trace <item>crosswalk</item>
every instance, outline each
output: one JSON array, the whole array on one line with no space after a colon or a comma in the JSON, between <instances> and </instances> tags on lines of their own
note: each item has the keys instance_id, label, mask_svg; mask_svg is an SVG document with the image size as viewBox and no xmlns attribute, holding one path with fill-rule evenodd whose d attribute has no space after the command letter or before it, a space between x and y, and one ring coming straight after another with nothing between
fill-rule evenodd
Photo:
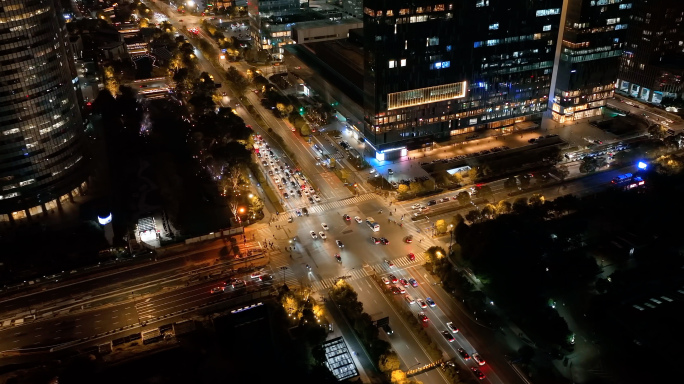
<instances>
[{"instance_id":1,"label":"crosswalk","mask_svg":"<svg viewBox=\"0 0 684 384\"><path fill-rule=\"evenodd\" d=\"M307 207L309 214L313 214L325 212L333 209L356 205L356 204L378 198L379 196L373 193L368 193L336 201L332 201ZM272 221L276 223L286 221L295 215L295 210L290 210L290 211L281 213Z\"/></svg>"},{"instance_id":2,"label":"crosswalk","mask_svg":"<svg viewBox=\"0 0 684 384\"><path fill-rule=\"evenodd\" d=\"M355 205L362 202L367 201L374 199L378 197L376 194L369 193L349 198L337 201L328 202L323 204L315 205L308 208L309 214L316 213L321 213L332 209L345 207Z\"/></svg>"},{"instance_id":3,"label":"crosswalk","mask_svg":"<svg viewBox=\"0 0 684 384\"><path fill-rule=\"evenodd\" d=\"M416 255L415 260L411 261L408 257L404 257L393 260L391 260L395 267L390 267L385 263L380 263L370 266L370 268L356 269L349 271L347 275L343 278L346 280L357 280L366 277L373 271L374 271L380 275L383 275L391 273L395 273L402 268L423 264L425 260L422 255ZM318 291L331 288L339 279L341 277L334 277L316 281L311 284L313 290Z\"/></svg>"}]
</instances>

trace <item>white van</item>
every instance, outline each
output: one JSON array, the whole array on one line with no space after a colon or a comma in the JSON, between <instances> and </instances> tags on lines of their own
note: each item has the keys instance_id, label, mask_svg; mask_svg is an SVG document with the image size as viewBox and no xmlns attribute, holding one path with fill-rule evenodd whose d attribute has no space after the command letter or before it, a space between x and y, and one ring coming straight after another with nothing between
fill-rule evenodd
<instances>
[{"instance_id":1,"label":"white van","mask_svg":"<svg viewBox=\"0 0 684 384\"><path fill-rule=\"evenodd\" d=\"M406 294L405 297L406 302L409 304L415 304L415 300L408 294Z\"/></svg>"}]
</instances>

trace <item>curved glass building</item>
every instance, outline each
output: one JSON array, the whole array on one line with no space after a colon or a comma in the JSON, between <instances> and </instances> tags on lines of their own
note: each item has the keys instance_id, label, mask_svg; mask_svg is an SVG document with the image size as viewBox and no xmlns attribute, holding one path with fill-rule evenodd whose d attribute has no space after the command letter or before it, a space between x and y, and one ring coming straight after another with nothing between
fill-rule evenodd
<instances>
[{"instance_id":1,"label":"curved glass building","mask_svg":"<svg viewBox=\"0 0 684 384\"><path fill-rule=\"evenodd\" d=\"M88 176L82 153L84 131L74 84L76 78L64 20L58 0L3 0L0 4L0 221L14 221L37 215L59 207L61 201L71 198Z\"/></svg>"}]
</instances>

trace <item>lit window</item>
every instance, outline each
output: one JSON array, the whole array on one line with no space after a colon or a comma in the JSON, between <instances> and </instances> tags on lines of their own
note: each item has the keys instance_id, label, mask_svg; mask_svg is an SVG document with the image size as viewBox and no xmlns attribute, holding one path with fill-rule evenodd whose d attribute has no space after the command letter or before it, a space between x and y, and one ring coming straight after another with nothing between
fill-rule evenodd
<instances>
[{"instance_id":1,"label":"lit window","mask_svg":"<svg viewBox=\"0 0 684 384\"><path fill-rule=\"evenodd\" d=\"M551 25L547 25L543 26L543 31L550 31L551 29Z\"/></svg>"},{"instance_id":2,"label":"lit window","mask_svg":"<svg viewBox=\"0 0 684 384\"><path fill-rule=\"evenodd\" d=\"M401 59L400 62L401 67L405 67L406 65L407 60L405 59Z\"/></svg>"},{"instance_id":3,"label":"lit window","mask_svg":"<svg viewBox=\"0 0 684 384\"><path fill-rule=\"evenodd\" d=\"M477 42L474 42L474 48L476 48L481 47L481 46L483 42L479 41L475 41Z\"/></svg>"},{"instance_id":4,"label":"lit window","mask_svg":"<svg viewBox=\"0 0 684 384\"><path fill-rule=\"evenodd\" d=\"M499 23L496 23L489 25L489 30L498 30L499 28Z\"/></svg>"},{"instance_id":5,"label":"lit window","mask_svg":"<svg viewBox=\"0 0 684 384\"><path fill-rule=\"evenodd\" d=\"M538 17L554 15L560 14L560 8L552 8L554 9L537 10L536 12L536 16Z\"/></svg>"},{"instance_id":6,"label":"lit window","mask_svg":"<svg viewBox=\"0 0 684 384\"><path fill-rule=\"evenodd\" d=\"M389 63L389 68L395 68L396 66L396 61L394 60L390 60Z\"/></svg>"},{"instance_id":7,"label":"lit window","mask_svg":"<svg viewBox=\"0 0 684 384\"><path fill-rule=\"evenodd\" d=\"M452 46L451 45L447 45L446 47L446 51L449 52L452 50ZM682 45L681 43L683 42L680 42L680 45Z\"/></svg>"}]
</instances>

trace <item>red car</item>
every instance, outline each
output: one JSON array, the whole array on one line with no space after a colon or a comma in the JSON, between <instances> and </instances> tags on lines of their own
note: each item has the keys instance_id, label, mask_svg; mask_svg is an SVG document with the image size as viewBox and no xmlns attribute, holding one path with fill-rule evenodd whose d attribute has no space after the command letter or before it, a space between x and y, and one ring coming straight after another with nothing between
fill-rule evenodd
<instances>
[{"instance_id":1,"label":"red car","mask_svg":"<svg viewBox=\"0 0 684 384\"><path fill-rule=\"evenodd\" d=\"M397 283L398 280L397 277L392 274L391 275L390 273L389 278L392 283Z\"/></svg>"},{"instance_id":2,"label":"red car","mask_svg":"<svg viewBox=\"0 0 684 384\"><path fill-rule=\"evenodd\" d=\"M418 315L418 319L423 323L427 323L429 320L429 318L424 314L426 313L420 312Z\"/></svg>"},{"instance_id":3,"label":"red car","mask_svg":"<svg viewBox=\"0 0 684 384\"><path fill-rule=\"evenodd\" d=\"M415 259L415 254L413 253L409 253L408 256L411 261L414 261Z\"/></svg>"}]
</instances>

